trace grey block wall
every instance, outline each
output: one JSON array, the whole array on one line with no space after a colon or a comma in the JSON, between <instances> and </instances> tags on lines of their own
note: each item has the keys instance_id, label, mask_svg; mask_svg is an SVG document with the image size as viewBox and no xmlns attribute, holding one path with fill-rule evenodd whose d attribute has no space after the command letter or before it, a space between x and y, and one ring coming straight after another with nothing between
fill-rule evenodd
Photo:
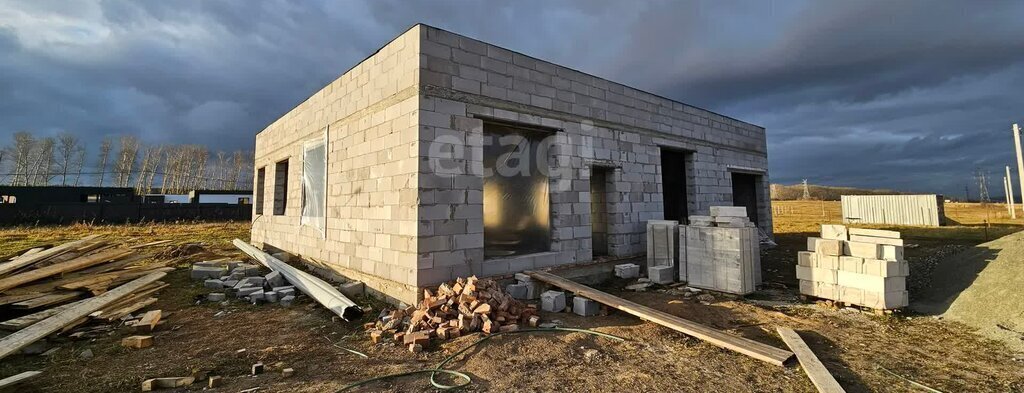
<instances>
[{"instance_id":1,"label":"grey block wall","mask_svg":"<svg viewBox=\"0 0 1024 393\"><path fill-rule=\"evenodd\" d=\"M316 259L341 274L364 281L369 289L410 304L419 296L417 288L468 275L496 275L592 260L590 174L593 167L607 168L608 254L616 256L644 253L645 221L663 218L660 155L661 147L691 152L687 165L689 214L707 214L711 205L732 205L731 171L761 174L760 223L771 233L765 129L429 26L416 25L256 135L256 169L267 167L264 214L253 214L253 241ZM485 119L547 129L555 142L548 153L552 240L549 252L506 258L485 259L483 249L483 133ZM322 134L329 124L327 236L299 224L302 142ZM272 215L273 163L289 157L288 207L284 216Z\"/></svg>"}]
</instances>

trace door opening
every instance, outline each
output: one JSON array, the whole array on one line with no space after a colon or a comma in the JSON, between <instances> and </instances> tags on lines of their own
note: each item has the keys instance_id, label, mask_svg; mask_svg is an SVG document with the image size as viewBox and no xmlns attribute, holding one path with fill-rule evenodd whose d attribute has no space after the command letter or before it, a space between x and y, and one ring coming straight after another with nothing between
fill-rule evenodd
<instances>
[{"instance_id":1,"label":"door opening","mask_svg":"<svg viewBox=\"0 0 1024 393\"><path fill-rule=\"evenodd\" d=\"M732 173L733 205L746 207L748 218L756 225L760 226L758 218L758 187L760 176L751 174L739 173Z\"/></svg>"},{"instance_id":2,"label":"door opening","mask_svg":"<svg viewBox=\"0 0 1024 393\"><path fill-rule=\"evenodd\" d=\"M661 160L664 215L664 220L674 220L684 223L688 223L687 174L686 164L689 153L678 151L665 149L661 149Z\"/></svg>"},{"instance_id":3,"label":"door opening","mask_svg":"<svg viewBox=\"0 0 1024 393\"><path fill-rule=\"evenodd\" d=\"M599 167L592 167L590 184L591 208L592 247L594 256L604 256L608 255L608 223L607 190L607 182L610 177L608 173L611 169Z\"/></svg>"}]
</instances>

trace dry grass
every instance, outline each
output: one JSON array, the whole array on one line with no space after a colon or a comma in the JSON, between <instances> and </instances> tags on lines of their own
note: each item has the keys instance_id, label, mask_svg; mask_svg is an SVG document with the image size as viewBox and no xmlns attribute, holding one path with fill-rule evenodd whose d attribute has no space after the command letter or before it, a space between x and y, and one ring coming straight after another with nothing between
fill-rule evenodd
<instances>
[{"instance_id":1,"label":"dry grass","mask_svg":"<svg viewBox=\"0 0 1024 393\"><path fill-rule=\"evenodd\" d=\"M101 234L108 240L130 244L139 244L159 240L172 240L174 244L195 242L214 243L230 242L234 238L249 239L249 222L230 222L212 223L185 222L181 223L145 223L123 224L78 224L63 226L25 226L0 228L0 257L30 248L48 244L55 245L78 239L91 234Z\"/></svg>"}]
</instances>

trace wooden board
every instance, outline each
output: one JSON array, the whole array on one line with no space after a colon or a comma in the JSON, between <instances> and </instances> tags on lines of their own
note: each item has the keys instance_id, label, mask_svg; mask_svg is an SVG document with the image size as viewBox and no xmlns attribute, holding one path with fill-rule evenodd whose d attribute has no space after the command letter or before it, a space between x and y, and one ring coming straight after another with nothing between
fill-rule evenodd
<instances>
[{"instance_id":1,"label":"wooden board","mask_svg":"<svg viewBox=\"0 0 1024 393\"><path fill-rule=\"evenodd\" d=\"M82 245L89 241L99 237L99 235L91 235L79 240L70 242L22 257L17 258L9 262L0 265L0 276L8 274L16 270L36 263L51 257L58 255Z\"/></svg>"},{"instance_id":2,"label":"wooden board","mask_svg":"<svg viewBox=\"0 0 1024 393\"><path fill-rule=\"evenodd\" d=\"M528 271L524 272L533 278L575 293L579 296L585 297L641 318L708 342L714 345L740 353L771 364L782 366L793 357L793 353L765 344L741 337L732 335L719 330L632 302L549 273Z\"/></svg>"},{"instance_id":3,"label":"wooden board","mask_svg":"<svg viewBox=\"0 0 1024 393\"><path fill-rule=\"evenodd\" d=\"M4 389L18 385L24 383L37 377L43 373L40 371L28 371L9 377L0 380L0 389Z\"/></svg>"},{"instance_id":4,"label":"wooden board","mask_svg":"<svg viewBox=\"0 0 1024 393\"><path fill-rule=\"evenodd\" d=\"M87 300L86 299L40 311L35 313L0 322L0 330L13 331L19 330L71 308Z\"/></svg>"},{"instance_id":5,"label":"wooden board","mask_svg":"<svg viewBox=\"0 0 1024 393\"><path fill-rule=\"evenodd\" d=\"M11 307L19 309L32 309L64 303L81 297L82 293L80 292L65 292L61 293L55 293L11 304Z\"/></svg>"},{"instance_id":6,"label":"wooden board","mask_svg":"<svg viewBox=\"0 0 1024 393\"><path fill-rule=\"evenodd\" d=\"M785 327L778 327L777 330L782 339L796 355L799 362L808 376L820 393L836 393L845 392L844 390L796 332L789 328Z\"/></svg>"},{"instance_id":7,"label":"wooden board","mask_svg":"<svg viewBox=\"0 0 1024 393\"><path fill-rule=\"evenodd\" d=\"M0 360L43 338L62 329L67 326L117 300L132 293L141 288L164 277L166 273L160 272L142 277L103 294L90 299L67 310L0 339Z\"/></svg>"},{"instance_id":8,"label":"wooden board","mask_svg":"<svg viewBox=\"0 0 1024 393\"><path fill-rule=\"evenodd\" d=\"M24 301L36 298L47 295L47 293L25 293L27 294L10 295L4 296L0 296L0 306L7 305Z\"/></svg>"},{"instance_id":9,"label":"wooden board","mask_svg":"<svg viewBox=\"0 0 1024 393\"><path fill-rule=\"evenodd\" d=\"M81 269L103 263L111 260L115 260L133 253L132 251L121 249L113 249L85 256L68 261L36 269L23 273L0 279L0 292L8 290L24 284L60 274Z\"/></svg>"}]
</instances>

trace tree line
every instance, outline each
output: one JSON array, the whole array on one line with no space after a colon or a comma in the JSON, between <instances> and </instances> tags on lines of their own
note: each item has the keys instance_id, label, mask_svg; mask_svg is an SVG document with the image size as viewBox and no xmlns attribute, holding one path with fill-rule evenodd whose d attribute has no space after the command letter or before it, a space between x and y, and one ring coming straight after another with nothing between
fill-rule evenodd
<instances>
[{"instance_id":1,"label":"tree line","mask_svg":"<svg viewBox=\"0 0 1024 393\"><path fill-rule=\"evenodd\" d=\"M143 145L135 136L105 137L101 140L94 162L88 164L86 144L76 135L65 132L53 137L37 137L30 132L22 131L14 134L10 144L0 149L0 182L15 186L98 186L133 187L140 195L158 189L165 193L183 193L198 189L251 190L253 161L252 152L238 151L230 152L218 151L212 154L206 146L188 144L184 145L167 144Z\"/></svg>"}]
</instances>

